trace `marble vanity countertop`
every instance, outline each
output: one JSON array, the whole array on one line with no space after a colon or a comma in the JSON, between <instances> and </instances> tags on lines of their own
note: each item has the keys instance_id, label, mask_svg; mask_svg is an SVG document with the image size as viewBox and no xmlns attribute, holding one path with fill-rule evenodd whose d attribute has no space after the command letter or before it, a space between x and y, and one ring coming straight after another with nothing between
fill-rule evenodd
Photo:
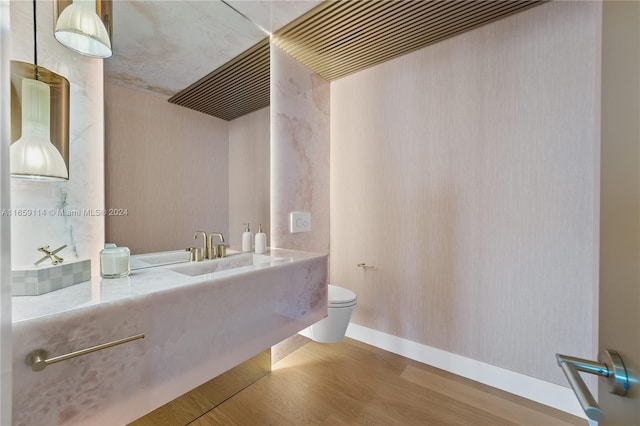
<instances>
[{"instance_id":1,"label":"marble vanity countertop","mask_svg":"<svg viewBox=\"0 0 640 426\"><path fill-rule=\"evenodd\" d=\"M132 270L128 277L116 279L105 279L97 275L86 281L67 288L36 296L13 296L12 301L12 324L75 310L90 308L123 300L141 297L174 289L224 279L231 276L249 273L267 268L272 268L305 260L328 256L324 254L274 248L269 250L263 255L272 257L271 262L194 276L190 276L171 270L177 264L155 266L142 269ZM240 253L235 253L228 256L230 258Z\"/></svg>"},{"instance_id":2,"label":"marble vanity countertop","mask_svg":"<svg viewBox=\"0 0 640 426\"><path fill-rule=\"evenodd\" d=\"M88 281L43 295L13 297L13 426L24 426L50 424L79 425L116 425L127 424L250 358L323 318L327 313L328 255L279 249L273 249L264 254L243 253L216 260L158 266L135 270L126 278L106 279L95 277ZM56 357L144 333L144 338L68 359L36 372L24 361L34 350L46 351L48 357Z\"/></svg>"}]
</instances>

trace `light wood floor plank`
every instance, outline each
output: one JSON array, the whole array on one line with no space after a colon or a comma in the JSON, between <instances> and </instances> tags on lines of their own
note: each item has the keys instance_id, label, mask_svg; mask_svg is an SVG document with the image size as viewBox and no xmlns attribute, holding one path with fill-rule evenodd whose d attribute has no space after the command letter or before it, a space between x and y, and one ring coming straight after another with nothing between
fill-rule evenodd
<instances>
[{"instance_id":1,"label":"light wood floor plank","mask_svg":"<svg viewBox=\"0 0 640 426\"><path fill-rule=\"evenodd\" d=\"M522 424L528 422L544 425L563 424L562 422L553 417L521 405L487 393L479 392L474 389L459 383L455 383L440 376L412 366L407 366L401 375L401 378L421 386L427 389L435 390L445 396L479 407L488 412L499 412L501 417L513 424Z\"/></svg>"},{"instance_id":2,"label":"light wood floor plank","mask_svg":"<svg viewBox=\"0 0 640 426\"><path fill-rule=\"evenodd\" d=\"M337 425L521 425L525 426L568 425L587 425L584 420L539 404L350 339L346 339L340 343L326 345L310 342L274 365L271 373L193 422L194 426L223 425Z\"/></svg>"}]
</instances>

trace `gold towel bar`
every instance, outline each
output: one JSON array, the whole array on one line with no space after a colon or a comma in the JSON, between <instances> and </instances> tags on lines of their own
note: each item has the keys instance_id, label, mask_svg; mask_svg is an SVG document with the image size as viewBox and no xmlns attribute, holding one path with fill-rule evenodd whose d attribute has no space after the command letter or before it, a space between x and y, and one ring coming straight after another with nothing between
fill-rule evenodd
<instances>
[{"instance_id":1,"label":"gold towel bar","mask_svg":"<svg viewBox=\"0 0 640 426\"><path fill-rule=\"evenodd\" d=\"M144 332L140 334L136 335L99 345L88 348L63 355L47 359L47 352L42 349L35 350L29 353L25 359L25 363L32 368L32 371L36 372L41 371L49 365L76 357L94 352L111 347L115 346L135 340L145 338Z\"/></svg>"}]
</instances>

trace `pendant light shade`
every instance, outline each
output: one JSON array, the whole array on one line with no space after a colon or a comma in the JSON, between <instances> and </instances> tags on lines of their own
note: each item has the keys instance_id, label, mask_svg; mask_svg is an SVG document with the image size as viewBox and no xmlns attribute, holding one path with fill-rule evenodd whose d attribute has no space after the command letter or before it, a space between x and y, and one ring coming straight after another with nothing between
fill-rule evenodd
<instances>
[{"instance_id":1,"label":"pendant light shade","mask_svg":"<svg viewBox=\"0 0 640 426\"><path fill-rule=\"evenodd\" d=\"M10 169L12 177L36 180L69 180L68 166L69 151L68 146L69 84L66 79L44 68L24 62L11 61L12 79L12 143L10 149Z\"/></svg>"},{"instance_id":2,"label":"pendant light shade","mask_svg":"<svg viewBox=\"0 0 640 426\"><path fill-rule=\"evenodd\" d=\"M56 17L54 36L61 44L74 51L87 56L99 58L107 58L112 56L111 39L111 23L112 5L111 0L57 0L54 17Z\"/></svg>"}]
</instances>

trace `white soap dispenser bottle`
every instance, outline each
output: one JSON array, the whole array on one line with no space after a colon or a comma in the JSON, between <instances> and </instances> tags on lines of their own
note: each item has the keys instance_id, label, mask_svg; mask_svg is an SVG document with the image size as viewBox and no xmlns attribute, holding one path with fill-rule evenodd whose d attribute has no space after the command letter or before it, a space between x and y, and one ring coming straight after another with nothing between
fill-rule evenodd
<instances>
[{"instance_id":1,"label":"white soap dispenser bottle","mask_svg":"<svg viewBox=\"0 0 640 426\"><path fill-rule=\"evenodd\" d=\"M266 235L263 231L260 223L258 230L258 231L255 236L255 252L261 254L266 252Z\"/></svg>"},{"instance_id":2,"label":"white soap dispenser bottle","mask_svg":"<svg viewBox=\"0 0 640 426\"><path fill-rule=\"evenodd\" d=\"M242 251L244 252L248 252L252 251L253 237L253 235L250 230L249 223L246 223L245 231L243 232L242 237Z\"/></svg>"}]
</instances>

